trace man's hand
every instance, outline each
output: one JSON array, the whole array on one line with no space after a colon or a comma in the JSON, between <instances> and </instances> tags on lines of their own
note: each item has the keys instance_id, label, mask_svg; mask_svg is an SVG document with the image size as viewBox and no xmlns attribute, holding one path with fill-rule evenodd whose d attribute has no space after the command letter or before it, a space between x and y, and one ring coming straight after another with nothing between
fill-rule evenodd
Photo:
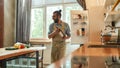
<instances>
[{"instance_id":1,"label":"man's hand","mask_svg":"<svg viewBox=\"0 0 120 68\"><path fill-rule=\"evenodd\" d=\"M57 34L61 31L60 30L58 27L55 31L56 35Z\"/></svg>"},{"instance_id":2,"label":"man's hand","mask_svg":"<svg viewBox=\"0 0 120 68\"><path fill-rule=\"evenodd\" d=\"M71 38L68 36L64 36L63 39L66 39L64 40Z\"/></svg>"},{"instance_id":3,"label":"man's hand","mask_svg":"<svg viewBox=\"0 0 120 68\"><path fill-rule=\"evenodd\" d=\"M57 28L57 29L50 34L49 35L48 37L50 38L54 38L58 33L59 35L60 29Z\"/></svg>"}]
</instances>

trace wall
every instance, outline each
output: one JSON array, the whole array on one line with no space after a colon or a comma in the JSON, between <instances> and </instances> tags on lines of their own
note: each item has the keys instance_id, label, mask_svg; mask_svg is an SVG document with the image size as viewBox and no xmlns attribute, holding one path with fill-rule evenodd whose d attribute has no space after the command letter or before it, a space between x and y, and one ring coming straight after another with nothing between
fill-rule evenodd
<instances>
[{"instance_id":1,"label":"wall","mask_svg":"<svg viewBox=\"0 0 120 68\"><path fill-rule=\"evenodd\" d=\"M86 0L86 4L88 9L95 6L103 6L104 2L104 0Z\"/></svg>"},{"instance_id":2,"label":"wall","mask_svg":"<svg viewBox=\"0 0 120 68\"><path fill-rule=\"evenodd\" d=\"M4 30L4 7L3 9L4 5L4 0L0 0L0 48L3 47L3 42Z\"/></svg>"},{"instance_id":3,"label":"wall","mask_svg":"<svg viewBox=\"0 0 120 68\"><path fill-rule=\"evenodd\" d=\"M4 0L4 47L8 46L12 46L14 43L14 34L15 32L14 33L15 29L14 31L15 27L14 28L15 24L15 0Z\"/></svg>"},{"instance_id":4,"label":"wall","mask_svg":"<svg viewBox=\"0 0 120 68\"><path fill-rule=\"evenodd\" d=\"M104 27L104 13L105 9L104 8L104 0L86 0L86 4L89 14L89 42L101 42L100 33L101 31Z\"/></svg>"},{"instance_id":5,"label":"wall","mask_svg":"<svg viewBox=\"0 0 120 68\"><path fill-rule=\"evenodd\" d=\"M89 10L89 42L101 42L101 31L104 27L105 23L104 25L104 7L102 6L94 6L96 7L91 7Z\"/></svg>"}]
</instances>

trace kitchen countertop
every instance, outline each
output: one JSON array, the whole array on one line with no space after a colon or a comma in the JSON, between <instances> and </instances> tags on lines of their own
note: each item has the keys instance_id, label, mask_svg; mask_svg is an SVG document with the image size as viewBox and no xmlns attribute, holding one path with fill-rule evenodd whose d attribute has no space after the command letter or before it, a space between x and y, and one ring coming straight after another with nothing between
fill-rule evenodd
<instances>
[{"instance_id":1,"label":"kitchen countertop","mask_svg":"<svg viewBox=\"0 0 120 68\"><path fill-rule=\"evenodd\" d=\"M96 44L97 43L92 44L94 43L90 44L88 43L83 46L79 48L72 53L70 53L74 55L87 56L112 56L110 55L114 56L118 56L120 53L120 48L93 48L95 47L91 48L88 48L89 45L98 45L98 46L103 44ZM105 45L103 45L103 46L104 46Z\"/></svg>"},{"instance_id":2,"label":"kitchen countertop","mask_svg":"<svg viewBox=\"0 0 120 68\"><path fill-rule=\"evenodd\" d=\"M13 50L5 50L5 48L0 48L0 60L2 60L12 57L21 55L34 52L41 50L46 49L46 47L32 47L28 48L21 49Z\"/></svg>"},{"instance_id":3,"label":"kitchen countertop","mask_svg":"<svg viewBox=\"0 0 120 68\"><path fill-rule=\"evenodd\" d=\"M67 62L69 60L67 58L71 58L77 56L82 57L80 56L91 57L102 57L115 56L119 56L120 54L120 48L88 48L89 45L102 45L102 43L98 42L94 42L96 43L87 43L82 46L74 51L68 56L64 57L60 60L54 63L53 63L46 68L58 68L62 65L65 64L66 60ZM69 59L70 62L72 60L70 59Z\"/></svg>"}]
</instances>

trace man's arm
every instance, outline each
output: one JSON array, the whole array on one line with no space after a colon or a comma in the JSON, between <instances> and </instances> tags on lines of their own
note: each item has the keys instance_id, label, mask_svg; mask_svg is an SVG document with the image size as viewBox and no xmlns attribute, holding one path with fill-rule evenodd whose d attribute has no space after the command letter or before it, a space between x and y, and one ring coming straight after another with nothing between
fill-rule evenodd
<instances>
[{"instance_id":1,"label":"man's arm","mask_svg":"<svg viewBox=\"0 0 120 68\"><path fill-rule=\"evenodd\" d=\"M71 36L70 32L70 28L68 24L66 24L66 28L67 28L66 32L66 36L62 38L66 39L69 39Z\"/></svg>"}]
</instances>

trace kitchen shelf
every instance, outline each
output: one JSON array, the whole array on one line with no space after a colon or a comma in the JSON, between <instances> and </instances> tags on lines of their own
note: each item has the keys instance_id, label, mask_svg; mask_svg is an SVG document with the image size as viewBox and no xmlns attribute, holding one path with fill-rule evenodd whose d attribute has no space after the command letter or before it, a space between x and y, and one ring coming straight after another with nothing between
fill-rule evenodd
<instances>
[{"instance_id":1,"label":"kitchen shelf","mask_svg":"<svg viewBox=\"0 0 120 68\"><path fill-rule=\"evenodd\" d=\"M105 8L109 7L109 6L114 4L117 0L104 0L104 4Z\"/></svg>"},{"instance_id":2,"label":"kitchen shelf","mask_svg":"<svg viewBox=\"0 0 120 68\"><path fill-rule=\"evenodd\" d=\"M105 22L118 21L116 20L120 19L120 11L111 11L106 13L106 18L105 16L104 22Z\"/></svg>"}]
</instances>

